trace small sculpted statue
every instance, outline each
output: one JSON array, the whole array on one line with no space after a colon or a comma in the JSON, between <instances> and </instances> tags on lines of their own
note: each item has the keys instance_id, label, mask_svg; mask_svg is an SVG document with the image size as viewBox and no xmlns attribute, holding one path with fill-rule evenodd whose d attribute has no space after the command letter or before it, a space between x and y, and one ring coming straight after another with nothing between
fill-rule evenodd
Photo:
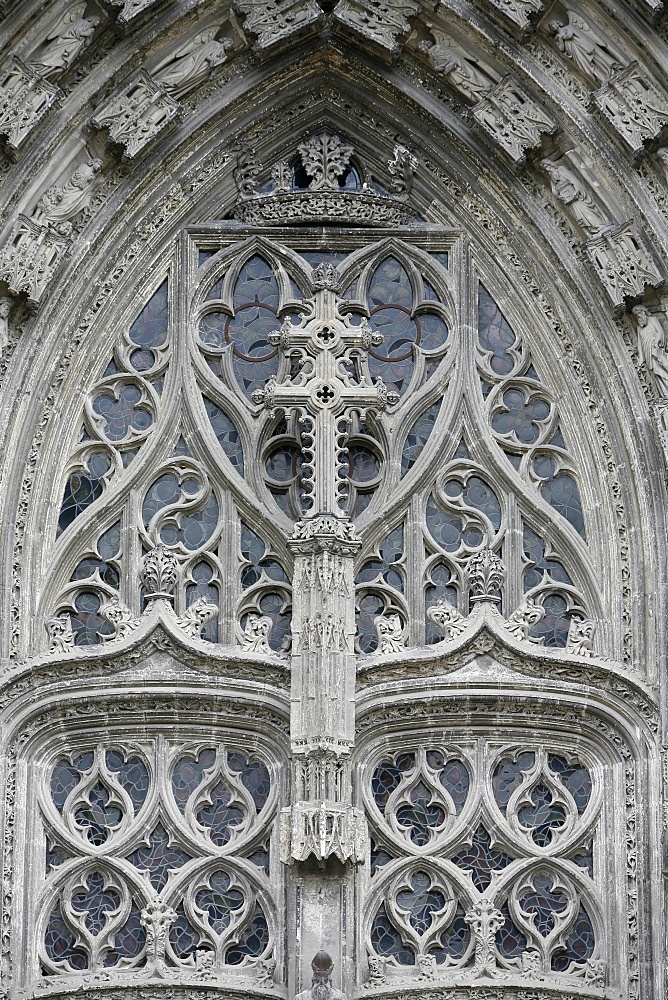
<instances>
[{"instance_id":1,"label":"small sculpted statue","mask_svg":"<svg viewBox=\"0 0 668 1000\"><path fill-rule=\"evenodd\" d=\"M610 50L605 39L599 35L574 11L568 10L568 24L555 19L549 22L549 33L554 36L556 47L577 65L584 75L594 80L599 84L605 84L615 71L620 68L620 63Z\"/></svg>"},{"instance_id":2,"label":"small sculpted statue","mask_svg":"<svg viewBox=\"0 0 668 1000\"><path fill-rule=\"evenodd\" d=\"M233 45L232 39L225 37L219 41L214 38L220 26L214 26L198 34L191 39L153 73L156 82L173 97L181 97L207 78L213 68L225 62L227 58L227 52Z\"/></svg>"},{"instance_id":3,"label":"small sculpted statue","mask_svg":"<svg viewBox=\"0 0 668 1000\"><path fill-rule=\"evenodd\" d=\"M345 995L332 987L332 973L334 964L329 954L322 950L317 952L312 961L311 965L313 972L312 984L311 988L298 994L294 1000L346 1000Z\"/></svg>"},{"instance_id":4,"label":"small sculpted statue","mask_svg":"<svg viewBox=\"0 0 668 1000\"><path fill-rule=\"evenodd\" d=\"M78 54L90 44L95 30L100 23L100 18L94 15L87 18L83 16L86 6L84 1L71 6L45 40L40 51L30 61L34 69L46 78L56 76L68 69Z\"/></svg>"},{"instance_id":5,"label":"small sculpted statue","mask_svg":"<svg viewBox=\"0 0 668 1000\"><path fill-rule=\"evenodd\" d=\"M73 173L68 181L61 187L53 185L42 195L33 214L34 221L41 223L50 223L65 234L71 229L70 221L89 206L92 196L94 183L102 168L102 160L96 158L87 161L79 166Z\"/></svg>"},{"instance_id":6,"label":"small sculpted statue","mask_svg":"<svg viewBox=\"0 0 668 1000\"><path fill-rule=\"evenodd\" d=\"M576 223L586 232L588 239L597 236L605 230L611 227L611 223L594 201L590 193L573 171L563 164L547 158L541 161L542 165L549 177L553 194L564 204Z\"/></svg>"},{"instance_id":7,"label":"small sculpted statue","mask_svg":"<svg viewBox=\"0 0 668 1000\"><path fill-rule=\"evenodd\" d=\"M9 335L10 331L9 322L9 316L13 303L13 299L7 295L0 297L0 357L1 359L9 345Z\"/></svg>"},{"instance_id":8,"label":"small sculpted statue","mask_svg":"<svg viewBox=\"0 0 668 1000\"><path fill-rule=\"evenodd\" d=\"M657 396L663 398L668 398L668 337L666 331L657 317L651 314L644 305L637 305L631 310L637 321L637 339L638 359L643 365L655 388Z\"/></svg>"},{"instance_id":9,"label":"small sculpted statue","mask_svg":"<svg viewBox=\"0 0 668 1000\"><path fill-rule=\"evenodd\" d=\"M419 50L425 53L428 57L433 69L447 77L450 83L466 98L477 103L491 89L492 83L477 67L473 61L467 59L463 53L455 47L454 40L445 33L432 26L428 25L435 42L423 41L418 46Z\"/></svg>"}]
</instances>

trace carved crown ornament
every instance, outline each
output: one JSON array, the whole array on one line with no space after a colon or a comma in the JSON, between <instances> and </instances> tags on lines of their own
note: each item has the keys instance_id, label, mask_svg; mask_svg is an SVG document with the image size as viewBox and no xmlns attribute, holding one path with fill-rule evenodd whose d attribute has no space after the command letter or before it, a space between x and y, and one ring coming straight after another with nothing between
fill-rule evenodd
<instances>
[{"instance_id":1,"label":"carved crown ornament","mask_svg":"<svg viewBox=\"0 0 668 1000\"><path fill-rule=\"evenodd\" d=\"M393 156L387 163L388 185L383 187L374 177L353 146L337 134L324 131L310 136L300 143L295 152L280 160L271 167L269 180L261 185L258 178L266 172L253 150L243 150L238 155L234 177L238 193L233 215L240 221L252 225L285 225L309 223L363 226L383 226L404 225L417 220L416 211L408 204L418 160L407 148L399 144L395 146Z\"/></svg>"}]
</instances>

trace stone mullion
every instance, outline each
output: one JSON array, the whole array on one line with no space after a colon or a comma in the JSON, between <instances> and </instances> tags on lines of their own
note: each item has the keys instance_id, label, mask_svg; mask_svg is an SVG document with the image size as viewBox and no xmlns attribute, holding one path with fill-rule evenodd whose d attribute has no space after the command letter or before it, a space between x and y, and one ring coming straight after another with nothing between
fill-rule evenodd
<instances>
[{"instance_id":1,"label":"stone mullion","mask_svg":"<svg viewBox=\"0 0 668 1000\"><path fill-rule=\"evenodd\" d=\"M421 526L421 511L423 507L423 499L421 495L413 495L405 522L405 551L403 564L406 569L406 595L409 615L408 646L419 646L424 644L425 636L424 541ZM410 572L411 567L420 567L419 572Z\"/></svg>"}]
</instances>

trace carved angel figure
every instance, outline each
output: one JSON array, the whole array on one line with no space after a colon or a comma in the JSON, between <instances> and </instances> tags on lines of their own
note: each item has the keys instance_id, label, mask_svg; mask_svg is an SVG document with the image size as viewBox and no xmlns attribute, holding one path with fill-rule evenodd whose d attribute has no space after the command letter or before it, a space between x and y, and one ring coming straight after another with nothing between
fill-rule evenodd
<instances>
[{"instance_id":1,"label":"carved angel figure","mask_svg":"<svg viewBox=\"0 0 668 1000\"><path fill-rule=\"evenodd\" d=\"M597 236L611 225L586 188L573 171L564 165L547 158L540 162L550 178L552 192L567 208L575 221L586 233L589 238Z\"/></svg>"},{"instance_id":2,"label":"carved angel figure","mask_svg":"<svg viewBox=\"0 0 668 1000\"><path fill-rule=\"evenodd\" d=\"M100 18L94 15L87 18L83 16L86 5L85 1L72 5L44 41L41 51L36 58L31 59L31 65L43 76L48 78L67 70L81 50L89 45L96 28L100 23Z\"/></svg>"},{"instance_id":3,"label":"carved angel figure","mask_svg":"<svg viewBox=\"0 0 668 1000\"><path fill-rule=\"evenodd\" d=\"M637 305L631 311L636 318L638 339L637 344L639 362L643 364L660 398L668 397L668 338L666 332L658 318L650 313L644 305Z\"/></svg>"},{"instance_id":4,"label":"carved angel figure","mask_svg":"<svg viewBox=\"0 0 668 1000\"><path fill-rule=\"evenodd\" d=\"M220 26L216 26L198 34L191 39L172 56L161 64L153 74L158 84L174 97L180 97L206 79L213 68L225 62L227 57L227 52L233 45L233 40L227 36L218 41L214 38Z\"/></svg>"},{"instance_id":5,"label":"carved angel figure","mask_svg":"<svg viewBox=\"0 0 668 1000\"><path fill-rule=\"evenodd\" d=\"M67 182L61 187L53 185L41 196L32 218L39 223L50 223L57 227L59 231L66 235L71 228L70 221L90 205L93 185L103 165L102 160L97 158L88 161L78 167Z\"/></svg>"},{"instance_id":6,"label":"carved angel figure","mask_svg":"<svg viewBox=\"0 0 668 1000\"><path fill-rule=\"evenodd\" d=\"M7 296L2 296L0 299L0 357L1 359L9 345L9 316L13 303L12 297Z\"/></svg>"},{"instance_id":7,"label":"carved angel figure","mask_svg":"<svg viewBox=\"0 0 668 1000\"><path fill-rule=\"evenodd\" d=\"M569 10L567 24L555 19L549 23L549 32L554 36L556 46L568 58L572 59L584 75L591 78L600 84L604 84L621 65L610 49L606 40L592 29L575 11Z\"/></svg>"},{"instance_id":8,"label":"carved angel figure","mask_svg":"<svg viewBox=\"0 0 668 1000\"><path fill-rule=\"evenodd\" d=\"M447 77L450 83L466 98L474 102L479 101L491 89L492 83L478 68L475 63L467 58L462 51L457 49L454 40L441 30L429 25L430 31L436 42L423 41L418 45L419 50L427 54L433 69Z\"/></svg>"}]
</instances>

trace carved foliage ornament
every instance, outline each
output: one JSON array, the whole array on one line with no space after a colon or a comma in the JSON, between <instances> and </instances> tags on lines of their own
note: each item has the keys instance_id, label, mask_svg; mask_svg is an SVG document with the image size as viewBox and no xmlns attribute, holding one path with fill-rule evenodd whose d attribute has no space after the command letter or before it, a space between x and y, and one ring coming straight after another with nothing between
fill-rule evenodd
<instances>
[{"instance_id":1,"label":"carved foliage ornament","mask_svg":"<svg viewBox=\"0 0 668 1000\"><path fill-rule=\"evenodd\" d=\"M397 145L388 166L391 194L378 194L374 188L372 180L352 146L346 143L336 134L321 132L300 143L291 162L282 161L273 168L269 190L258 191L257 175L262 171L259 162L250 150L239 153L234 175L239 193L234 216L241 221L255 225L273 225L309 222L336 221L356 225L404 225L416 216L406 203L410 194L416 163L415 157L403 146Z\"/></svg>"}]
</instances>

